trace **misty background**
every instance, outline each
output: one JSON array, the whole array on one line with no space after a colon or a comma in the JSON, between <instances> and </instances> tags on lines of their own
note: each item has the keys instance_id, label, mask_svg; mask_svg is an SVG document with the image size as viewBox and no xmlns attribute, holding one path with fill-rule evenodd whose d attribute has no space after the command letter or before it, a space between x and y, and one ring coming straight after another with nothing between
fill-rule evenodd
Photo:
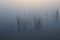
<instances>
[{"instance_id":1,"label":"misty background","mask_svg":"<svg viewBox=\"0 0 60 40\"><path fill-rule=\"evenodd\" d=\"M42 40L46 40L44 39L49 40L51 39L52 40L56 39L56 40L60 39L60 7L59 3L60 5L60 0L34 0L36 1L32 0L34 1L30 0L32 1L25 0L27 1L23 0L0 0L0 39L2 40L6 40L4 39L9 40L18 40L22 39L21 40L26 39L30 40L28 39L35 40L33 39L40 40L38 39ZM35 29L36 31L38 29L39 32L35 32ZM36 30L35 27L35 26L38 28ZM35 25L38 25L39 24L39 26L37 26ZM36 22L36 24L33 23ZM37 21L38 19L39 21ZM40 21L40 24L39 23Z\"/></svg>"}]
</instances>

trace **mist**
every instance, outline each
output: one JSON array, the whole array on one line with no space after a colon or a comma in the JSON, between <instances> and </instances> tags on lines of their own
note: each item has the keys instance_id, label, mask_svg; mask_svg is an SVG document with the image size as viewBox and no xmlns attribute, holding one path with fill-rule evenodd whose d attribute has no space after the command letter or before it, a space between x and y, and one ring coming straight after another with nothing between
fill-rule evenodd
<instances>
[{"instance_id":1,"label":"mist","mask_svg":"<svg viewBox=\"0 0 60 40\"><path fill-rule=\"evenodd\" d=\"M60 5L60 0L0 0L0 40L59 40L60 38L60 6L59 3Z\"/></svg>"}]
</instances>

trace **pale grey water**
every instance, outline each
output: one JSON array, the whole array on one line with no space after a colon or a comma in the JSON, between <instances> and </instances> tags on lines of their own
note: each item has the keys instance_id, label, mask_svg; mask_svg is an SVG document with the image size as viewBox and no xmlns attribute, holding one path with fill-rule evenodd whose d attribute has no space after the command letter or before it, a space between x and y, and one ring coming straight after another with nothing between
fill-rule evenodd
<instances>
[{"instance_id":1,"label":"pale grey water","mask_svg":"<svg viewBox=\"0 0 60 40\"><path fill-rule=\"evenodd\" d=\"M42 6L41 7L39 6L39 7L35 7L30 9L29 8L24 8L24 7L22 7L21 5L17 5L17 6L16 5L12 5L11 3L9 5L8 2L7 3L6 2L0 2L0 38L1 40L39 40L40 39L40 40L59 40L60 39L60 5L59 5L59 1L57 0L58 1L57 3L54 2L54 3L52 2L52 3L50 3L50 5L49 4L43 7ZM21 27L22 32L18 31L18 26L17 26L17 18L16 18L16 15L20 18L22 18L22 19L28 19L26 21L28 21L28 29L26 31L25 30L23 30L23 27ZM34 32L34 24L33 24L33 20L35 15L36 16L41 19L41 28L40 28L40 32L38 33L37 32ZM56 11L58 9L58 19L56 20ZM39 35L40 35L40 38L39 38ZM28 20L29 20L29 21Z\"/></svg>"}]
</instances>

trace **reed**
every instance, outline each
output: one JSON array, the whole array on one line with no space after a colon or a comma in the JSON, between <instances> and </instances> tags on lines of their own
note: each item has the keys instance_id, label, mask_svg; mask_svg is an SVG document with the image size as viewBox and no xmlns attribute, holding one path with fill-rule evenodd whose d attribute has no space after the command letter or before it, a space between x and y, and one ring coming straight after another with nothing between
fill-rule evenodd
<instances>
[{"instance_id":1,"label":"reed","mask_svg":"<svg viewBox=\"0 0 60 40\"><path fill-rule=\"evenodd\" d=\"M16 14L17 22L18 30L20 30L20 22L18 17L17 16Z\"/></svg>"},{"instance_id":2,"label":"reed","mask_svg":"<svg viewBox=\"0 0 60 40\"><path fill-rule=\"evenodd\" d=\"M35 32L39 32L40 31L41 23L40 18L35 18L34 16L34 30Z\"/></svg>"},{"instance_id":3,"label":"reed","mask_svg":"<svg viewBox=\"0 0 60 40\"><path fill-rule=\"evenodd\" d=\"M58 21L59 13L57 8L56 13L56 21Z\"/></svg>"}]
</instances>

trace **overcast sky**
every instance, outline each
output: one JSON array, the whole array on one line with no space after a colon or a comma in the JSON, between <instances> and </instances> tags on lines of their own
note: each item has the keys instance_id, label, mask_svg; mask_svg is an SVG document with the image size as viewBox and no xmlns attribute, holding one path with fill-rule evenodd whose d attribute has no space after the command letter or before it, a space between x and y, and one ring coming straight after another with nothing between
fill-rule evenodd
<instances>
[{"instance_id":1,"label":"overcast sky","mask_svg":"<svg viewBox=\"0 0 60 40\"><path fill-rule=\"evenodd\" d=\"M15 8L19 9L20 8L27 9L38 8L36 9L43 8L55 8L60 7L60 0L0 0L0 8L4 9L3 8L7 7L5 8L11 8L11 9ZM1 9L0 9L0 10L1 10Z\"/></svg>"}]
</instances>

